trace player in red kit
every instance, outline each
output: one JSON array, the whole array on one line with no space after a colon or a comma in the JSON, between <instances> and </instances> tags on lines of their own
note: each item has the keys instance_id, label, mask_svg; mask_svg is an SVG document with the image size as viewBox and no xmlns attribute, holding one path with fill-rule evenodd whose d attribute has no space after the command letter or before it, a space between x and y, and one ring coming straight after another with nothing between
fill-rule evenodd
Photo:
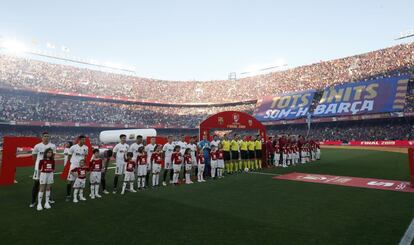
<instances>
[{"instance_id":1,"label":"player in red kit","mask_svg":"<svg viewBox=\"0 0 414 245\"><path fill-rule=\"evenodd\" d=\"M205 166L205 162L204 155L202 151L199 151L197 157L197 166L198 170L197 175L198 182L205 182L204 178L203 177Z\"/></svg>"},{"instance_id":2,"label":"player in red kit","mask_svg":"<svg viewBox=\"0 0 414 245\"><path fill-rule=\"evenodd\" d=\"M154 153L151 155L151 159L150 159L152 166L152 186L154 187L158 187L159 185L159 177L163 160L162 155L162 146L160 145L156 145L154 149Z\"/></svg>"},{"instance_id":3,"label":"player in red kit","mask_svg":"<svg viewBox=\"0 0 414 245\"><path fill-rule=\"evenodd\" d=\"M210 161L211 169L211 177L213 180L216 176L216 172L218 160L217 148L213 145L211 147L210 157L211 155L211 163Z\"/></svg>"},{"instance_id":4,"label":"player in red kit","mask_svg":"<svg viewBox=\"0 0 414 245\"><path fill-rule=\"evenodd\" d=\"M124 180L122 188L121 195L125 194L125 190L128 183L130 184L130 186L129 191L134 192L136 192L135 188L134 190L135 172L136 162L131 158L133 158L133 154L132 152L128 152L126 155L125 162L125 169Z\"/></svg>"},{"instance_id":5,"label":"player in red kit","mask_svg":"<svg viewBox=\"0 0 414 245\"><path fill-rule=\"evenodd\" d=\"M43 155L43 159L39 162L38 172L40 173L39 178L39 186L38 199L37 210L39 211L43 210L42 203L43 196L44 192L46 192L45 197L45 203L44 208L49 209L51 208L49 201L50 197L50 188L54 181L53 177L55 168L54 154L52 148L47 148L49 149L46 149Z\"/></svg>"},{"instance_id":6,"label":"player in red kit","mask_svg":"<svg viewBox=\"0 0 414 245\"><path fill-rule=\"evenodd\" d=\"M171 162L172 160L174 174L173 175L173 184L176 185L178 184L179 176L181 168L182 162L182 156L180 152L181 147L178 145L177 144L174 148L174 151L171 157Z\"/></svg>"},{"instance_id":7,"label":"player in red kit","mask_svg":"<svg viewBox=\"0 0 414 245\"><path fill-rule=\"evenodd\" d=\"M218 145L217 158L217 172L218 178L223 178L224 166L224 153L222 144L221 143ZM247 151L246 154L247 156Z\"/></svg>"},{"instance_id":8,"label":"player in red kit","mask_svg":"<svg viewBox=\"0 0 414 245\"><path fill-rule=\"evenodd\" d=\"M101 177L103 169L103 162L99 155L99 149L94 149L93 151L93 155L89 165L90 175L90 177L91 199L95 199L95 197L101 198L102 197L99 193L99 188L101 180Z\"/></svg>"},{"instance_id":9,"label":"player in red kit","mask_svg":"<svg viewBox=\"0 0 414 245\"><path fill-rule=\"evenodd\" d=\"M137 188L140 190L144 188L146 183L145 183L147 171L147 155L145 150L144 152L144 146L140 146L138 150L137 161L138 172L137 183Z\"/></svg>"},{"instance_id":10,"label":"player in red kit","mask_svg":"<svg viewBox=\"0 0 414 245\"><path fill-rule=\"evenodd\" d=\"M191 150L190 148L187 148L184 153L184 157L185 173L185 183L188 184L192 184L193 182L192 183L191 179L192 163Z\"/></svg>"},{"instance_id":11,"label":"player in red kit","mask_svg":"<svg viewBox=\"0 0 414 245\"><path fill-rule=\"evenodd\" d=\"M86 197L85 199L83 195L88 170L88 167L85 166L85 162L82 158L79 162L79 167L75 167L75 168L71 170L71 172L76 178L73 185L74 193L73 198L73 202L76 203L78 202L78 193L79 195L79 200L84 201L86 201Z\"/></svg>"}]
</instances>

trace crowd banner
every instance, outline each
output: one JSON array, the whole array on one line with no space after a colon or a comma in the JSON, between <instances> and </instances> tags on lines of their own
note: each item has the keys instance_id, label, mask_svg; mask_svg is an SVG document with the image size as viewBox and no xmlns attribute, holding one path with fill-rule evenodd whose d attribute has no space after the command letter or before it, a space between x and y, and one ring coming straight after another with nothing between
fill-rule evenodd
<instances>
[{"instance_id":1,"label":"crowd banner","mask_svg":"<svg viewBox=\"0 0 414 245\"><path fill-rule=\"evenodd\" d=\"M253 116L261 122L270 121L285 120L289 120L303 117L307 116L309 109L316 91L314 90L313 90L284 94L269 96L263 98L258 100Z\"/></svg>"},{"instance_id":2,"label":"crowd banner","mask_svg":"<svg viewBox=\"0 0 414 245\"><path fill-rule=\"evenodd\" d=\"M408 81L408 76L400 76L394 77L384 78L361 82L352 83L348 83L327 88L324 90L323 95L313 113L314 116L340 116L373 113L379 113L403 111L407 89Z\"/></svg>"}]
</instances>

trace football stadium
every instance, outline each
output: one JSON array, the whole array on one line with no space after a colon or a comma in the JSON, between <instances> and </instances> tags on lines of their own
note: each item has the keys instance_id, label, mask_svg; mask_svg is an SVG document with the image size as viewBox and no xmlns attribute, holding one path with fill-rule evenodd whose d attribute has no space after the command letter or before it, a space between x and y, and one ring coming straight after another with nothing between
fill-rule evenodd
<instances>
[{"instance_id":1,"label":"football stadium","mask_svg":"<svg viewBox=\"0 0 414 245\"><path fill-rule=\"evenodd\" d=\"M221 1L203 2L199 1L107 2L94 1L58 3L51 1L35 3L20 0L0 3L0 115L0 239L3 244L343 244L412 244L414 236L414 51L414 25L410 13L414 6L412 2L365 1L335 2ZM100 61L121 56L129 65Z\"/></svg>"}]
</instances>

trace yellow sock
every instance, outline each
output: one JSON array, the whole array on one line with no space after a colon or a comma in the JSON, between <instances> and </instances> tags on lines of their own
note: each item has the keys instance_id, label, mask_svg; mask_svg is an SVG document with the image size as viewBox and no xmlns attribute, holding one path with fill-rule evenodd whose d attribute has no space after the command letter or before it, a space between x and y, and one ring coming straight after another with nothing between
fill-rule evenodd
<instances>
[{"instance_id":1,"label":"yellow sock","mask_svg":"<svg viewBox=\"0 0 414 245\"><path fill-rule=\"evenodd\" d=\"M243 170L242 162L240 159L238 163L239 167L239 170Z\"/></svg>"},{"instance_id":2,"label":"yellow sock","mask_svg":"<svg viewBox=\"0 0 414 245\"><path fill-rule=\"evenodd\" d=\"M261 170L262 168L262 161L260 158L258 161L258 165Z\"/></svg>"},{"instance_id":3,"label":"yellow sock","mask_svg":"<svg viewBox=\"0 0 414 245\"><path fill-rule=\"evenodd\" d=\"M233 162L230 162L229 165L230 173L234 172L233 171Z\"/></svg>"},{"instance_id":4,"label":"yellow sock","mask_svg":"<svg viewBox=\"0 0 414 245\"><path fill-rule=\"evenodd\" d=\"M258 169L259 165L258 167L258 160L256 158L255 163L255 169Z\"/></svg>"},{"instance_id":5,"label":"yellow sock","mask_svg":"<svg viewBox=\"0 0 414 245\"><path fill-rule=\"evenodd\" d=\"M236 162L234 162L234 171L237 172L238 170L238 163Z\"/></svg>"},{"instance_id":6,"label":"yellow sock","mask_svg":"<svg viewBox=\"0 0 414 245\"><path fill-rule=\"evenodd\" d=\"M248 160L247 163L249 169L251 169L251 160Z\"/></svg>"}]
</instances>

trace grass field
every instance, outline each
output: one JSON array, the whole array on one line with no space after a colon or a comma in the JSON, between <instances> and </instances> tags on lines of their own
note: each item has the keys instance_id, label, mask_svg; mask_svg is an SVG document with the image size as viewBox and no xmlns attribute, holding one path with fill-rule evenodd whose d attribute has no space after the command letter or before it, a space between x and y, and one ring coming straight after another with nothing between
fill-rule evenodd
<instances>
[{"instance_id":1,"label":"grass field","mask_svg":"<svg viewBox=\"0 0 414 245\"><path fill-rule=\"evenodd\" d=\"M28 208L32 181L28 176L32 173L32 168L18 170L17 175L18 184L8 187L0 187L0 235L2 244L37 244L46 243L67 244L89 244L93 243L106 244L286 244L398 244L414 215L414 194L406 193L271 179L271 175L249 173L230 176L220 180L198 184L166 187L137 193L128 193L124 196L118 195L106 195L100 200L88 200L84 203L75 204L64 202L65 184L59 180L55 181L52 195L56 201L52 209L40 212ZM311 164L283 169L269 169L261 171L271 174L294 172L318 173L347 176L366 177L397 180L409 180L407 154L360 150L338 149L323 149L322 160ZM112 184L112 170L108 183Z\"/></svg>"}]
</instances>

